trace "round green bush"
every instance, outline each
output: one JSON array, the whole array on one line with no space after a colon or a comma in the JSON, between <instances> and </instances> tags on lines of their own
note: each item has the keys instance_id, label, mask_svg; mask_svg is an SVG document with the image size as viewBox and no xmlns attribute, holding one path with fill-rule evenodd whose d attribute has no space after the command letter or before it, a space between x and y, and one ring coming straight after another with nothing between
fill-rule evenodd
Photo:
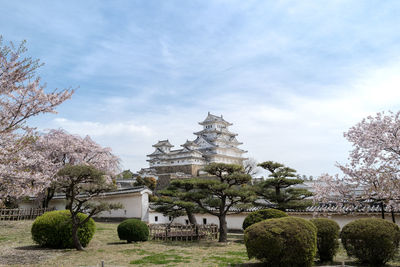
<instances>
[{"instance_id":1,"label":"round green bush","mask_svg":"<svg viewBox=\"0 0 400 267\"><path fill-rule=\"evenodd\" d=\"M147 241L149 236L149 229L147 225L143 222L137 219L128 219L123 221L123 222L119 224L117 229L119 238L122 240L127 240L128 243L131 243L133 241L137 242L138 241Z\"/></svg>"},{"instance_id":2,"label":"round green bush","mask_svg":"<svg viewBox=\"0 0 400 267\"><path fill-rule=\"evenodd\" d=\"M284 212L276 209L264 209L262 210L255 211L246 216L246 217L243 222L242 226L243 230L244 230L251 225L267 219L278 218L285 217L289 216Z\"/></svg>"},{"instance_id":3,"label":"round green bush","mask_svg":"<svg viewBox=\"0 0 400 267\"><path fill-rule=\"evenodd\" d=\"M262 261L268 266L311 266L316 253L316 246L317 228L309 221L301 218L293 217L282 217L284 218L271 219L265 220L252 225L245 230L244 235L244 240L247 252L249 258L255 258Z\"/></svg>"},{"instance_id":4,"label":"round green bush","mask_svg":"<svg viewBox=\"0 0 400 267\"><path fill-rule=\"evenodd\" d=\"M400 236L400 231L397 225L389 221L381 219L371 218L364 219L359 219L351 222L343 227L340 236L343 244L349 256L353 256L362 262L375 266L383 265L384 263L393 258L399 246Z\"/></svg>"},{"instance_id":5,"label":"round green bush","mask_svg":"<svg viewBox=\"0 0 400 267\"><path fill-rule=\"evenodd\" d=\"M340 226L333 220L325 218L319 218L310 220L317 228L317 255L321 262L333 261L333 258L335 255L339 246L339 242L338 240L339 236Z\"/></svg>"},{"instance_id":6,"label":"round green bush","mask_svg":"<svg viewBox=\"0 0 400 267\"><path fill-rule=\"evenodd\" d=\"M72 224L70 211L66 210L59 211L55 211L47 212L35 219L31 229L32 239L41 246L52 248L74 248L74 245L72 237ZM78 237L83 247L86 247L94 235L95 229L95 222L90 218L83 226L78 229ZM79 212L78 217L81 221L87 218L87 215Z\"/></svg>"}]
</instances>

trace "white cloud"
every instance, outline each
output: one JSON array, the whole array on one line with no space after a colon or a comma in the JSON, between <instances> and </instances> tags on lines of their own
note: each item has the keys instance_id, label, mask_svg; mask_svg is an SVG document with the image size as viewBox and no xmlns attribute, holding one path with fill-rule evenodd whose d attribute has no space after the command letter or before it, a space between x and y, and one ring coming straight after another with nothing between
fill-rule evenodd
<instances>
[{"instance_id":1,"label":"white cloud","mask_svg":"<svg viewBox=\"0 0 400 267\"><path fill-rule=\"evenodd\" d=\"M277 87L269 97L277 101L267 101L265 94L256 99L254 95L243 92L222 93L216 92L206 99L197 99L195 105L181 106L171 106L162 112L156 109L145 113L132 111L132 99L121 97L115 97L102 100L108 108L114 107L113 114L115 121L108 123L100 121L82 121L60 118L54 120L51 127L61 127L72 133L91 136L102 145L111 147L115 153L122 158L124 167L136 170L147 166L146 157L153 149L151 145L162 139L169 139L177 148L187 140L194 140L194 133L202 128L197 123L205 118L208 111L218 115L223 114L226 119L233 123L232 131L237 132L239 141L244 143L242 148L249 151L247 155L260 161L271 160L282 162L304 174L317 176L326 172L339 172L335 165L336 161L345 162L351 147L341 134L363 118L381 111L390 109L399 110L400 90L397 90L400 80L398 76L400 65L396 63L378 68L373 68L359 75L339 88L331 87L324 96L302 95Z\"/></svg>"},{"instance_id":2,"label":"white cloud","mask_svg":"<svg viewBox=\"0 0 400 267\"><path fill-rule=\"evenodd\" d=\"M71 133L82 135L87 135L95 137L100 136L113 136L115 137L123 135L128 135L133 134L139 136L150 136L154 133L152 131L149 127L142 125L138 125L131 121L123 122L105 123L86 121L76 121L70 120L63 118L55 118L54 121L55 125L65 129Z\"/></svg>"}]
</instances>

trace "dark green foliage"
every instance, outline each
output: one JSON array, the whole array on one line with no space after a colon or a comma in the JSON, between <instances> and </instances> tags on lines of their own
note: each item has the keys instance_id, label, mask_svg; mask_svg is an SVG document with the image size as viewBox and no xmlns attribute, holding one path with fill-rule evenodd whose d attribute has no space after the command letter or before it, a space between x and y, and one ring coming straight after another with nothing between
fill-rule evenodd
<instances>
[{"instance_id":1,"label":"dark green foliage","mask_svg":"<svg viewBox=\"0 0 400 267\"><path fill-rule=\"evenodd\" d=\"M399 246L400 236L400 231L398 226L391 222L382 219L370 218L365 219L358 219L344 226L340 234L341 240L349 256L353 256L362 262L375 266L379 266L382 265L393 258Z\"/></svg>"},{"instance_id":2,"label":"dark green foliage","mask_svg":"<svg viewBox=\"0 0 400 267\"><path fill-rule=\"evenodd\" d=\"M194 202L205 212L218 217L219 221L219 242L227 242L227 229L226 214L234 212L238 213L252 206L252 203L255 199L254 192L248 184L251 180L251 176L249 174L245 174L242 166L234 164L212 163L204 167L204 171L211 175L209 178L200 178L186 179L184 183L190 183L194 189L187 193L186 196L188 200Z\"/></svg>"},{"instance_id":3,"label":"dark green foliage","mask_svg":"<svg viewBox=\"0 0 400 267\"><path fill-rule=\"evenodd\" d=\"M75 248L72 236L72 224L70 211L66 210L56 211L48 212L36 218L31 229L32 239L41 246L52 248ZM82 246L86 247L94 235L95 229L95 222L91 218L78 229L78 237ZM88 216L80 212L77 217L82 221Z\"/></svg>"},{"instance_id":4,"label":"dark green foliage","mask_svg":"<svg viewBox=\"0 0 400 267\"><path fill-rule=\"evenodd\" d=\"M151 190L155 190L155 189L157 185L157 180L153 177L147 177L143 178L139 176L138 176L135 181L134 186L146 186Z\"/></svg>"},{"instance_id":5,"label":"dark green foliage","mask_svg":"<svg viewBox=\"0 0 400 267\"><path fill-rule=\"evenodd\" d=\"M57 185L59 191L65 193L67 202L66 207L70 212L72 224L72 230L71 234L74 241L75 247L78 250L83 250L83 246L81 245L77 234L80 228L93 216L103 211L108 211L122 208L121 203L110 203L97 198L101 194L116 189L116 187L112 180L102 171L95 168L89 165L67 165L57 172ZM78 213L85 212L89 216L83 220L78 219Z\"/></svg>"},{"instance_id":6,"label":"dark green foliage","mask_svg":"<svg viewBox=\"0 0 400 267\"><path fill-rule=\"evenodd\" d=\"M244 219L242 227L244 230L251 225L267 219L285 217L289 216L284 212L279 210L273 209L265 209L261 210L255 211L251 213Z\"/></svg>"},{"instance_id":7,"label":"dark green foliage","mask_svg":"<svg viewBox=\"0 0 400 267\"><path fill-rule=\"evenodd\" d=\"M194 184L185 180L181 180L172 180L169 186L166 189L157 191L157 197L153 197L151 201L155 204L155 211L160 212L165 216L169 217L174 218L181 216L187 215L189 220L190 224L197 224L194 213L201 211L197 205L187 197L191 195L190 191L194 189Z\"/></svg>"},{"instance_id":8,"label":"dark green foliage","mask_svg":"<svg viewBox=\"0 0 400 267\"><path fill-rule=\"evenodd\" d=\"M149 229L147 225L143 222L137 219L128 219L123 221L123 222L119 224L117 229L119 238L122 240L127 240L128 243L141 241L147 241L149 236Z\"/></svg>"},{"instance_id":9,"label":"dark green foliage","mask_svg":"<svg viewBox=\"0 0 400 267\"><path fill-rule=\"evenodd\" d=\"M321 262L333 261L333 258L335 255L339 246L339 242L338 241L340 228L338 224L334 221L330 219L324 218L318 218L310 220L317 228L317 255Z\"/></svg>"},{"instance_id":10,"label":"dark green foliage","mask_svg":"<svg viewBox=\"0 0 400 267\"><path fill-rule=\"evenodd\" d=\"M305 198L312 196L312 193L303 188L296 188L290 187L298 184L302 184L304 180L296 178L296 170L279 163L271 161L267 161L257 165L271 172L270 173L269 178L255 186L255 190L258 196L274 204L276 208L284 211L290 209L304 209L308 206L312 205L312 201Z\"/></svg>"},{"instance_id":11,"label":"dark green foliage","mask_svg":"<svg viewBox=\"0 0 400 267\"><path fill-rule=\"evenodd\" d=\"M252 225L245 230L244 239L249 259L255 258L265 263L265 266L293 266L311 266L316 253L316 243L317 231L315 226L310 222L302 218L290 217L285 217L274 219L268 219Z\"/></svg>"}]
</instances>

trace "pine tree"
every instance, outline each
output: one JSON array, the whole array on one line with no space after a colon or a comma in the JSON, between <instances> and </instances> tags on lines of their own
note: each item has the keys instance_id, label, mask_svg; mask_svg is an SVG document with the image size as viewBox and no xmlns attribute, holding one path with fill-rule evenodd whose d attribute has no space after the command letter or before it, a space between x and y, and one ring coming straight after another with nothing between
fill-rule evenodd
<instances>
[{"instance_id":1,"label":"pine tree","mask_svg":"<svg viewBox=\"0 0 400 267\"><path fill-rule=\"evenodd\" d=\"M301 184L305 181L296 177L296 170L285 166L283 164L271 161L267 161L257 165L270 172L269 178L255 186L255 191L259 197L271 203L276 208L280 210L297 209L304 209L312 204L311 200L307 200L306 198L312 196L312 193L306 189L302 188L292 188L296 185Z\"/></svg>"},{"instance_id":2,"label":"pine tree","mask_svg":"<svg viewBox=\"0 0 400 267\"><path fill-rule=\"evenodd\" d=\"M196 219L194 214L199 211L198 205L189 199L189 193L194 187L193 183L192 183L187 180L172 180L170 185L166 189L157 191L157 196L152 199L154 199L153 203L157 212L161 212L164 216L168 216L172 218L172 222L174 218L187 215L190 223L196 225L197 223Z\"/></svg>"},{"instance_id":3,"label":"pine tree","mask_svg":"<svg viewBox=\"0 0 400 267\"><path fill-rule=\"evenodd\" d=\"M227 242L227 224L226 217L228 214L239 213L251 207L255 197L254 193L248 184L251 180L251 176L249 174L245 174L242 166L234 164L212 163L203 169L212 176L209 178L195 178L184 181L193 185L193 189L186 195L188 199L194 202L205 212L218 217L219 221L219 242Z\"/></svg>"}]
</instances>

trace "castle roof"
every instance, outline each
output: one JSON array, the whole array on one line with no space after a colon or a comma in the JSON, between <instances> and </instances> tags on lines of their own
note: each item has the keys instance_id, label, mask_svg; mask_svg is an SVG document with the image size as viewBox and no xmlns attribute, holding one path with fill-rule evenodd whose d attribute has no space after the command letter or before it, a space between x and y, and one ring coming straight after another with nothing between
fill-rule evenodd
<instances>
[{"instance_id":1,"label":"castle roof","mask_svg":"<svg viewBox=\"0 0 400 267\"><path fill-rule=\"evenodd\" d=\"M225 129L224 130L212 129L211 130L207 129L203 129L203 130L196 132L193 133L196 135L201 135L207 133L211 133L224 134L230 136L236 136L239 134L233 133Z\"/></svg>"},{"instance_id":2,"label":"castle roof","mask_svg":"<svg viewBox=\"0 0 400 267\"><path fill-rule=\"evenodd\" d=\"M190 141L188 140L182 145L180 146L185 147L189 147L191 146L195 147L199 147L198 144L197 145L194 141Z\"/></svg>"},{"instance_id":3,"label":"castle roof","mask_svg":"<svg viewBox=\"0 0 400 267\"><path fill-rule=\"evenodd\" d=\"M156 149L153 153L146 155L149 156L153 156L161 154L165 154L165 152L158 148L156 148Z\"/></svg>"},{"instance_id":4,"label":"castle roof","mask_svg":"<svg viewBox=\"0 0 400 267\"><path fill-rule=\"evenodd\" d=\"M158 143L153 145L153 147L158 147L156 148L161 147L173 147L173 144L172 146L167 138L166 140L164 140L158 141Z\"/></svg>"},{"instance_id":5,"label":"castle roof","mask_svg":"<svg viewBox=\"0 0 400 267\"><path fill-rule=\"evenodd\" d=\"M227 126L231 126L232 124L223 119L223 115L219 116L214 115L209 112L206 118L203 122L199 122L200 125L204 125L206 124L213 123L217 122L225 124Z\"/></svg>"}]
</instances>

